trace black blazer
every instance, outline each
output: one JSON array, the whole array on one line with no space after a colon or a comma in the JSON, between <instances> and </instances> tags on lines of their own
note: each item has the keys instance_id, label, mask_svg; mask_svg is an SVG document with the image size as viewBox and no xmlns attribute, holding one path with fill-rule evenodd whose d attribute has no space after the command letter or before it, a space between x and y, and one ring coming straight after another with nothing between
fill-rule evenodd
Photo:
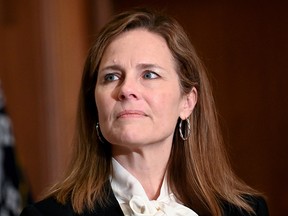
<instances>
[{"instance_id":1,"label":"black blazer","mask_svg":"<svg viewBox=\"0 0 288 216\"><path fill-rule=\"evenodd\" d=\"M71 203L67 203L63 205L57 202L55 199L51 197L43 200L33 205L31 205L25 208L19 216L75 216L79 215L74 212ZM114 195L113 192L110 192L108 197L109 203L105 208L95 205L94 212L86 211L81 214L81 216L124 216L119 204ZM246 197L247 201L252 205L255 211L257 216L267 216L269 215L267 206L264 198ZM250 216L247 212L227 203L223 203L223 208L224 216Z\"/></svg>"}]
</instances>

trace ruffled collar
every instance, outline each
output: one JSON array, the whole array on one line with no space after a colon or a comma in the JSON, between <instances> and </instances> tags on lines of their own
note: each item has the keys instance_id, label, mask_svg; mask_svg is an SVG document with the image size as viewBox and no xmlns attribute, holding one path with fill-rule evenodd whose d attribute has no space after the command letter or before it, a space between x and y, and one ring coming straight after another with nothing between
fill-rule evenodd
<instances>
[{"instance_id":1,"label":"ruffled collar","mask_svg":"<svg viewBox=\"0 0 288 216\"><path fill-rule=\"evenodd\" d=\"M113 173L110 177L111 185L112 189L119 204L125 216L127 215L138 216L160 216L165 215L172 216L197 216L197 214L192 210L186 207L176 200L174 194L170 191L165 177L162 184L159 197L155 200L149 200L146 194L144 189L138 180L131 174L116 160L112 158Z\"/></svg>"}]
</instances>

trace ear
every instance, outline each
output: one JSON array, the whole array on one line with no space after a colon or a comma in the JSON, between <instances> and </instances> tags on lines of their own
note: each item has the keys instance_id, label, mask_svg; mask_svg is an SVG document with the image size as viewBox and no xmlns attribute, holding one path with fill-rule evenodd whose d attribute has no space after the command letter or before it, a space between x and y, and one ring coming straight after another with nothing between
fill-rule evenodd
<instances>
[{"instance_id":1,"label":"ear","mask_svg":"<svg viewBox=\"0 0 288 216\"><path fill-rule=\"evenodd\" d=\"M189 117L193 111L194 108L197 102L197 91L195 87L193 87L191 91L187 94L183 96L183 100L182 102L180 114L180 118L183 120Z\"/></svg>"}]
</instances>

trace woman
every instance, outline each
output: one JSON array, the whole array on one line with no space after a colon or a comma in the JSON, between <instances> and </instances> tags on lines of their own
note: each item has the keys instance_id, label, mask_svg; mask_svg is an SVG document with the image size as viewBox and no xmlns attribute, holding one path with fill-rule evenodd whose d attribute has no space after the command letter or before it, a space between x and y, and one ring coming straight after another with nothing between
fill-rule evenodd
<instances>
[{"instance_id":1,"label":"woman","mask_svg":"<svg viewBox=\"0 0 288 216\"><path fill-rule=\"evenodd\" d=\"M117 16L104 27L97 38L89 53L84 70L80 93L74 154L70 168L64 180L55 185L47 198L33 206L25 208L21 215L191 215L268 215L266 204L258 193L240 181L233 173L229 165L223 148L212 94L204 68L187 36L179 24L172 18L150 11L136 9Z\"/></svg>"}]
</instances>

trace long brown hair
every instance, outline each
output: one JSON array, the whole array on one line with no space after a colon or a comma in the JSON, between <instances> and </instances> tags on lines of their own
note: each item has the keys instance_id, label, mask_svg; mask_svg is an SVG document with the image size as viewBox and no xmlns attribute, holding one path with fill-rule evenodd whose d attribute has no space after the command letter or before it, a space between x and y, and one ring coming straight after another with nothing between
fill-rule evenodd
<instances>
[{"instance_id":1,"label":"long brown hair","mask_svg":"<svg viewBox=\"0 0 288 216\"><path fill-rule=\"evenodd\" d=\"M228 202L251 213L254 209L244 200L243 195L254 195L258 193L243 183L232 172L223 146L213 97L205 69L197 55L185 32L175 19L146 9L136 9L118 15L105 26L99 34L88 55L84 69L80 91L76 125L77 125L74 141L75 145L74 154L65 179L54 186L51 193L59 202L64 203L70 199L75 212L81 213L85 208L92 209L96 203L103 205L107 202L105 187L111 172L111 147L109 143L101 143L98 138L95 127L98 121L98 113L94 95L99 65L104 52L107 47L113 39L123 32L139 28L143 28L150 32L160 35L165 39L178 67L177 71L179 76L181 89L183 94L189 93L194 86L198 93L197 103L190 118L191 125L191 135L187 141L182 140L178 130L175 130L171 154L167 170L169 184L176 197L187 206L199 213L206 213L214 215L221 215L221 202Z\"/></svg>"}]
</instances>

